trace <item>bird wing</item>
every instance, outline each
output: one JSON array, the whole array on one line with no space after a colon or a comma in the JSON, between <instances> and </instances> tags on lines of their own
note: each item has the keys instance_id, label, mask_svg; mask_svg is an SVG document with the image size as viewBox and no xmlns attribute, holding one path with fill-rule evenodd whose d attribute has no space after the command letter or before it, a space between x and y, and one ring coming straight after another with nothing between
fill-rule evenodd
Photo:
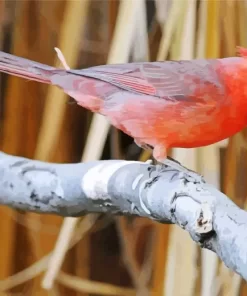
<instances>
[{"instance_id":1,"label":"bird wing","mask_svg":"<svg viewBox=\"0 0 247 296\"><path fill-rule=\"evenodd\" d=\"M220 68L220 59L215 59L213 60L201 60L179 61L156 62L142 63L135 63L112 65L107 65L94 67L83 70L74 70L68 71L74 74L99 79L110 83L122 89L141 94L150 95L166 99L167 100L175 100L206 102L213 101L212 97L220 96L223 97L224 93L224 85L218 71Z\"/></svg>"}]
</instances>

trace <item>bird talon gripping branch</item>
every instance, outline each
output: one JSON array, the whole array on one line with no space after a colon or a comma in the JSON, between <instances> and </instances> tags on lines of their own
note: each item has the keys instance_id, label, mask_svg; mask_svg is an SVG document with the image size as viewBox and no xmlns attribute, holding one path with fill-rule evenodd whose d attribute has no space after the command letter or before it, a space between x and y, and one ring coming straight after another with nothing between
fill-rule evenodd
<instances>
[{"instance_id":1,"label":"bird talon gripping branch","mask_svg":"<svg viewBox=\"0 0 247 296\"><path fill-rule=\"evenodd\" d=\"M191 182L198 183L205 183L205 182L202 176L197 173L193 171L189 170L190 171L186 173L187 175L193 179L193 181Z\"/></svg>"},{"instance_id":2,"label":"bird talon gripping branch","mask_svg":"<svg viewBox=\"0 0 247 296\"><path fill-rule=\"evenodd\" d=\"M209 145L232 136L247 125L247 93L244 91L247 77L247 68L246 49L238 48L239 56L220 59L172 61L107 65L98 66L79 70L70 69L60 50L56 48L58 56L65 69L59 69L8 54L0 51L0 71L27 79L54 85L59 87L80 105L92 111L97 112L107 117L114 126L126 133L147 149L153 148L153 157L157 160L166 158L168 148L180 147L185 148L194 148ZM181 164L177 169L186 173L198 179L198 175L182 168ZM176 162L170 160L169 166L174 167Z\"/></svg>"},{"instance_id":3,"label":"bird talon gripping branch","mask_svg":"<svg viewBox=\"0 0 247 296\"><path fill-rule=\"evenodd\" d=\"M183 166L177 161L175 161L171 158L167 158L166 160L162 162L162 165L164 165L178 171L182 173L182 177L185 177L190 180L188 181L199 183L204 182L203 177L194 171L187 168Z\"/></svg>"}]
</instances>

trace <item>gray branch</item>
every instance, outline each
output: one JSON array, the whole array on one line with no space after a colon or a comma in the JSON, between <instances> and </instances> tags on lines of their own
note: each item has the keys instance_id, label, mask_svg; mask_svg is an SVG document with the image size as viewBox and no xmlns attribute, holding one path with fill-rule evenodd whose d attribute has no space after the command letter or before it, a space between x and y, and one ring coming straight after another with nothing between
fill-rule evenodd
<instances>
[{"instance_id":1,"label":"gray branch","mask_svg":"<svg viewBox=\"0 0 247 296\"><path fill-rule=\"evenodd\" d=\"M195 178L166 166L160 167L145 163L117 160L100 161L74 164L55 164L36 161L8 155L0 152L0 204L27 211L33 211L43 213L52 213L63 216L80 216L95 212L100 213L132 215L146 217L164 223L174 223L189 232L192 239L202 247L211 250L216 253L227 266L247 280L247 250L246 246L247 238L247 213L238 207L222 193L199 177Z\"/></svg>"}]
</instances>

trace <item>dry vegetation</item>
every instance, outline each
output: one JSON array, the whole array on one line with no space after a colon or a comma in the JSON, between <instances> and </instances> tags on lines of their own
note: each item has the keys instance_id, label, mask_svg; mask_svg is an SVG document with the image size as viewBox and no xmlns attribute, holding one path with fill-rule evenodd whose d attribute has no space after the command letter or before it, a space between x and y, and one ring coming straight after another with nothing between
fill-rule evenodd
<instances>
[{"instance_id":1,"label":"dry vegetation","mask_svg":"<svg viewBox=\"0 0 247 296\"><path fill-rule=\"evenodd\" d=\"M247 284L227 270L212 253L199 249L184 231L175 226L162 225L143 219L115 218L104 216L90 215L79 219L71 218L62 219L55 216L24 213L1 207L0 239L0 295L74 295L146 295L159 296L200 296L217 295L228 296L247 295ZM159 0L155 1L131 0L105 0L49 1L35 0L15 1L1 0L0 5L0 44L1 50L48 64L61 66L53 49L59 46L71 68L81 68L108 63L125 63L129 61L205 58L214 58L235 55L235 45L247 46L247 2L243 0ZM52 162L73 162L100 159L118 158L147 160L151 155L139 150L128 137L110 127L104 119L68 102L68 98L59 89L13 77L1 75L0 93L1 97L1 150L8 153ZM247 188L244 184L247 172L246 130L231 139L206 148L186 150L174 149L171 153L186 166L201 172L209 182L220 188L240 206L245 207Z\"/></svg>"}]
</instances>

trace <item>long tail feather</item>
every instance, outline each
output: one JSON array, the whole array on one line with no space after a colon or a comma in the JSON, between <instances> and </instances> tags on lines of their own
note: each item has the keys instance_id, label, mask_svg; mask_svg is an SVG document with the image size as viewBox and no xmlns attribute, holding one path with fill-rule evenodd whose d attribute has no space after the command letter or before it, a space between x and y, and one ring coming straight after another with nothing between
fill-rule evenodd
<instances>
[{"instance_id":1,"label":"long tail feather","mask_svg":"<svg viewBox=\"0 0 247 296\"><path fill-rule=\"evenodd\" d=\"M0 51L0 72L1 72L9 74L31 80L37 81L43 83L51 83L50 77L58 70L59 72L59 69L43 64L36 62L23 58L22 58Z\"/></svg>"}]
</instances>

